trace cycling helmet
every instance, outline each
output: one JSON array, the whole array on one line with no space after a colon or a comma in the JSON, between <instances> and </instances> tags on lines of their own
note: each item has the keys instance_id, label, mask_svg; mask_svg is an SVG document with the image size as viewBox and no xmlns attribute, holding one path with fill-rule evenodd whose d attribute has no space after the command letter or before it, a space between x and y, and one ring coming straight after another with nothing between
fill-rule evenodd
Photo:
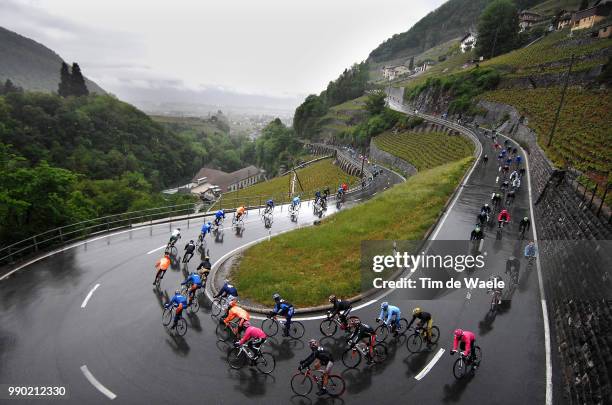
<instances>
[{"instance_id":1,"label":"cycling helmet","mask_svg":"<svg viewBox=\"0 0 612 405\"><path fill-rule=\"evenodd\" d=\"M524 217L523 219L524 221L528 221L529 220L528 217Z\"/></svg>"},{"instance_id":2,"label":"cycling helmet","mask_svg":"<svg viewBox=\"0 0 612 405\"><path fill-rule=\"evenodd\" d=\"M474 230L477 232L481 231L480 230L480 226L478 225L477 224Z\"/></svg>"},{"instance_id":3,"label":"cycling helmet","mask_svg":"<svg viewBox=\"0 0 612 405\"><path fill-rule=\"evenodd\" d=\"M315 339L311 339L310 341L309 339L309 346L314 349L315 347L316 349L319 345L319 342Z\"/></svg>"},{"instance_id":4,"label":"cycling helmet","mask_svg":"<svg viewBox=\"0 0 612 405\"><path fill-rule=\"evenodd\" d=\"M233 300L229 303L230 308L231 307L233 307L237 305L237 300L235 299Z\"/></svg>"},{"instance_id":5,"label":"cycling helmet","mask_svg":"<svg viewBox=\"0 0 612 405\"><path fill-rule=\"evenodd\" d=\"M463 335L464 331L461 329L456 329L454 332L455 337L459 338L460 337Z\"/></svg>"},{"instance_id":6,"label":"cycling helmet","mask_svg":"<svg viewBox=\"0 0 612 405\"><path fill-rule=\"evenodd\" d=\"M388 302L383 302L381 305L381 309L387 309L388 307Z\"/></svg>"},{"instance_id":7,"label":"cycling helmet","mask_svg":"<svg viewBox=\"0 0 612 405\"><path fill-rule=\"evenodd\" d=\"M190 240L190 242L188 243L193 244L194 242L194 240Z\"/></svg>"},{"instance_id":8,"label":"cycling helmet","mask_svg":"<svg viewBox=\"0 0 612 405\"><path fill-rule=\"evenodd\" d=\"M208 226L212 226L212 223L209 221L207 224Z\"/></svg>"},{"instance_id":9,"label":"cycling helmet","mask_svg":"<svg viewBox=\"0 0 612 405\"><path fill-rule=\"evenodd\" d=\"M204 258L204 260L209 260L210 259L208 255L207 254Z\"/></svg>"},{"instance_id":10,"label":"cycling helmet","mask_svg":"<svg viewBox=\"0 0 612 405\"><path fill-rule=\"evenodd\" d=\"M181 231L181 228L177 228L178 231Z\"/></svg>"},{"instance_id":11,"label":"cycling helmet","mask_svg":"<svg viewBox=\"0 0 612 405\"><path fill-rule=\"evenodd\" d=\"M181 292L181 290L180 289L176 289L175 292L175 294L180 294Z\"/></svg>"},{"instance_id":12,"label":"cycling helmet","mask_svg":"<svg viewBox=\"0 0 612 405\"><path fill-rule=\"evenodd\" d=\"M275 301L280 300L281 297L280 296L278 293L274 293L273 296L273 298Z\"/></svg>"},{"instance_id":13,"label":"cycling helmet","mask_svg":"<svg viewBox=\"0 0 612 405\"><path fill-rule=\"evenodd\" d=\"M246 328L250 327L251 325L249 321L245 321L243 324L243 327Z\"/></svg>"},{"instance_id":14,"label":"cycling helmet","mask_svg":"<svg viewBox=\"0 0 612 405\"><path fill-rule=\"evenodd\" d=\"M484 206L486 209L488 207L488 203L485 203Z\"/></svg>"},{"instance_id":15,"label":"cycling helmet","mask_svg":"<svg viewBox=\"0 0 612 405\"><path fill-rule=\"evenodd\" d=\"M413 315L417 315L421 313L422 312L421 308L417 307L418 308L414 308L413 313Z\"/></svg>"},{"instance_id":16,"label":"cycling helmet","mask_svg":"<svg viewBox=\"0 0 612 405\"><path fill-rule=\"evenodd\" d=\"M337 299L338 298L334 295L330 295L329 298L329 302L335 302Z\"/></svg>"}]
</instances>

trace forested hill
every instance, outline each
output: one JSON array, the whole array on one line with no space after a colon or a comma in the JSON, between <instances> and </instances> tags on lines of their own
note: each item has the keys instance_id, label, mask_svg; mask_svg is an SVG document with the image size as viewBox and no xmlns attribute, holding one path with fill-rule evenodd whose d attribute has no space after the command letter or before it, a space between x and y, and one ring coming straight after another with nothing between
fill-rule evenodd
<instances>
[{"instance_id":1,"label":"forested hill","mask_svg":"<svg viewBox=\"0 0 612 405\"><path fill-rule=\"evenodd\" d=\"M430 48L455 38L460 37L469 30L477 25L478 18L486 6L492 0L450 0L420 20L407 31L393 36L385 41L370 53L368 61L380 62L402 57L414 56ZM541 0L513 0L519 10L525 9L541 2Z\"/></svg>"},{"instance_id":2,"label":"forested hill","mask_svg":"<svg viewBox=\"0 0 612 405\"><path fill-rule=\"evenodd\" d=\"M60 79L60 67L63 59L50 49L35 41L8 30L0 26L0 83L4 83L5 79L10 79L16 85L26 90L48 92L57 92ZM89 92L103 94L104 90L91 80L86 79L86 84Z\"/></svg>"}]
</instances>

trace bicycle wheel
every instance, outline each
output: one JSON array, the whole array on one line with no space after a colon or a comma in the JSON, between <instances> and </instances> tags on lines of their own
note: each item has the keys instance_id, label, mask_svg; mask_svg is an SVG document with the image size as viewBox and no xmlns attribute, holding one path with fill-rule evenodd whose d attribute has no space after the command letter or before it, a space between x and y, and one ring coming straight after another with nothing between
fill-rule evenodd
<instances>
[{"instance_id":1,"label":"bicycle wheel","mask_svg":"<svg viewBox=\"0 0 612 405\"><path fill-rule=\"evenodd\" d=\"M291 380L291 385L292 391L296 394L300 396L306 396L311 392L313 387L313 383L312 379L308 376L302 373L296 373Z\"/></svg>"},{"instance_id":2,"label":"bicycle wheel","mask_svg":"<svg viewBox=\"0 0 612 405\"><path fill-rule=\"evenodd\" d=\"M478 366L479 366L482 359L482 354L481 349L479 346L475 346L474 349L474 354L475 358L474 363Z\"/></svg>"},{"instance_id":3,"label":"bicycle wheel","mask_svg":"<svg viewBox=\"0 0 612 405\"><path fill-rule=\"evenodd\" d=\"M305 332L305 328L303 324L301 322L297 321L292 321L289 330L289 336L293 339L299 339L303 336Z\"/></svg>"},{"instance_id":4,"label":"bicycle wheel","mask_svg":"<svg viewBox=\"0 0 612 405\"><path fill-rule=\"evenodd\" d=\"M401 318L399 322L399 327L397 327L397 331L399 335L405 335L408 329L408 321L405 319L407 318Z\"/></svg>"},{"instance_id":5,"label":"bicycle wheel","mask_svg":"<svg viewBox=\"0 0 612 405\"><path fill-rule=\"evenodd\" d=\"M440 332L438 327L436 326L432 326L431 333L431 339L430 339L432 344L436 344L438 341L440 336Z\"/></svg>"},{"instance_id":6,"label":"bicycle wheel","mask_svg":"<svg viewBox=\"0 0 612 405\"><path fill-rule=\"evenodd\" d=\"M215 331L218 339L220 341L226 342L230 340L233 336L233 334L229 328L224 324L218 324Z\"/></svg>"},{"instance_id":7,"label":"bicycle wheel","mask_svg":"<svg viewBox=\"0 0 612 405\"><path fill-rule=\"evenodd\" d=\"M168 326L171 322L173 317L172 308L166 308L163 310L162 317L162 322L164 326Z\"/></svg>"},{"instance_id":8,"label":"bicycle wheel","mask_svg":"<svg viewBox=\"0 0 612 405\"><path fill-rule=\"evenodd\" d=\"M337 375L330 375L328 380L327 389L328 394L333 397L337 397L343 394L345 390L345 382L343 378Z\"/></svg>"},{"instance_id":9,"label":"bicycle wheel","mask_svg":"<svg viewBox=\"0 0 612 405\"><path fill-rule=\"evenodd\" d=\"M384 362L387 358L387 350L386 346L382 343L379 343L374 346L373 351L373 361L378 364Z\"/></svg>"},{"instance_id":10,"label":"bicycle wheel","mask_svg":"<svg viewBox=\"0 0 612 405\"><path fill-rule=\"evenodd\" d=\"M217 298L213 300L211 308L211 316L213 317L217 317L221 314L222 308L222 301L218 298Z\"/></svg>"},{"instance_id":11,"label":"bicycle wheel","mask_svg":"<svg viewBox=\"0 0 612 405\"><path fill-rule=\"evenodd\" d=\"M256 367L261 373L266 374L270 374L274 371L275 367L275 357L271 354L263 351L256 361Z\"/></svg>"},{"instance_id":12,"label":"bicycle wheel","mask_svg":"<svg viewBox=\"0 0 612 405\"><path fill-rule=\"evenodd\" d=\"M189 307L190 312L192 313L196 313L199 311L200 307L200 305L197 297L194 297L190 306Z\"/></svg>"},{"instance_id":13,"label":"bicycle wheel","mask_svg":"<svg viewBox=\"0 0 612 405\"><path fill-rule=\"evenodd\" d=\"M244 351L239 348L234 348L228 352L227 360L229 365L232 369L239 369L245 366L247 362L247 357L244 352Z\"/></svg>"},{"instance_id":14,"label":"bicycle wheel","mask_svg":"<svg viewBox=\"0 0 612 405\"><path fill-rule=\"evenodd\" d=\"M460 357L454 362L453 369L453 373L456 379L460 379L464 377L466 370L466 365L464 360Z\"/></svg>"},{"instance_id":15,"label":"bicycle wheel","mask_svg":"<svg viewBox=\"0 0 612 405\"><path fill-rule=\"evenodd\" d=\"M389 334L389 330L387 326L383 324L381 324L375 329L376 341L379 342L385 341Z\"/></svg>"},{"instance_id":16,"label":"bicycle wheel","mask_svg":"<svg viewBox=\"0 0 612 405\"><path fill-rule=\"evenodd\" d=\"M181 337L185 335L187 331L187 323L184 318L180 318L177 323L176 329L178 336L182 336Z\"/></svg>"},{"instance_id":17,"label":"bicycle wheel","mask_svg":"<svg viewBox=\"0 0 612 405\"><path fill-rule=\"evenodd\" d=\"M409 336L406 343L408 351L412 353L417 353L421 351L422 342L423 340L420 334L416 333Z\"/></svg>"},{"instance_id":18,"label":"bicycle wheel","mask_svg":"<svg viewBox=\"0 0 612 405\"><path fill-rule=\"evenodd\" d=\"M362 354L358 349L354 348L348 348L342 355L342 361L344 365L348 368L356 368L360 363L362 358Z\"/></svg>"},{"instance_id":19,"label":"bicycle wheel","mask_svg":"<svg viewBox=\"0 0 612 405\"><path fill-rule=\"evenodd\" d=\"M278 323L276 320L267 318L269 319L265 319L262 323L262 329L266 334L266 335L271 337L276 335L278 332L279 328Z\"/></svg>"},{"instance_id":20,"label":"bicycle wheel","mask_svg":"<svg viewBox=\"0 0 612 405\"><path fill-rule=\"evenodd\" d=\"M336 322L332 319L326 319L322 321L321 320L320 329L321 333L325 336L329 337L333 336L336 332L337 330L337 326Z\"/></svg>"}]
</instances>

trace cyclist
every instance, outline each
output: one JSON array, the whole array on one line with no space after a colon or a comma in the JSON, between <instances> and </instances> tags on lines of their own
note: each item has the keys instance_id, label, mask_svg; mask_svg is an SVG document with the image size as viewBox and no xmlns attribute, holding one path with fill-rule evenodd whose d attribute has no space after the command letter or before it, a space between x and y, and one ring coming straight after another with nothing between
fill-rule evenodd
<instances>
[{"instance_id":1,"label":"cyclist","mask_svg":"<svg viewBox=\"0 0 612 405\"><path fill-rule=\"evenodd\" d=\"M273 199L270 199L266 201L266 206L264 211L264 215L265 214L273 212L274 208L274 203Z\"/></svg>"},{"instance_id":2,"label":"cyclist","mask_svg":"<svg viewBox=\"0 0 612 405\"><path fill-rule=\"evenodd\" d=\"M514 190L518 190L519 189L521 185L521 181L520 178L516 177L512 182L512 186Z\"/></svg>"},{"instance_id":3,"label":"cyclist","mask_svg":"<svg viewBox=\"0 0 612 405\"><path fill-rule=\"evenodd\" d=\"M233 299L229 305L229 310L223 322L226 326L231 328L231 324L232 320L239 319L237 328L234 331L233 327L232 330L237 337L244 326L245 322L250 320L250 314L245 310L237 305L237 300Z\"/></svg>"},{"instance_id":4,"label":"cyclist","mask_svg":"<svg viewBox=\"0 0 612 405\"><path fill-rule=\"evenodd\" d=\"M522 218L519 224L519 232L523 235L529 230L530 226L530 222L529 217L525 216L527 217Z\"/></svg>"},{"instance_id":5,"label":"cyclist","mask_svg":"<svg viewBox=\"0 0 612 405\"><path fill-rule=\"evenodd\" d=\"M189 298L188 305L191 305L197 289L202 287L202 281L201 277L197 274L192 271L187 278L180 284L188 286L188 296Z\"/></svg>"},{"instance_id":6,"label":"cyclist","mask_svg":"<svg viewBox=\"0 0 612 405\"><path fill-rule=\"evenodd\" d=\"M401 310L397 306L389 305L388 302L383 302L381 305L381 310L379 316L376 321L379 322L382 320L385 325L391 324L393 334L396 335L398 334L397 327L399 327L399 323L401 316ZM386 314L386 320L384 319Z\"/></svg>"},{"instance_id":7,"label":"cyclist","mask_svg":"<svg viewBox=\"0 0 612 405\"><path fill-rule=\"evenodd\" d=\"M481 211L478 215L477 217L478 221L479 224L482 225L486 223L488 219L488 216L486 212Z\"/></svg>"},{"instance_id":8,"label":"cyclist","mask_svg":"<svg viewBox=\"0 0 612 405\"><path fill-rule=\"evenodd\" d=\"M241 206L237 208L236 212L235 221L241 220L239 219L245 214L246 210L244 206Z\"/></svg>"},{"instance_id":9,"label":"cyclist","mask_svg":"<svg viewBox=\"0 0 612 405\"><path fill-rule=\"evenodd\" d=\"M273 296L275 303L273 310L270 312L270 316L282 315L286 318L285 327L283 332L283 336L289 336L289 332L290 328L291 320L295 310L292 304L286 301L277 293L273 294Z\"/></svg>"},{"instance_id":10,"label":"cyclist","mask_svg":"<svg viewBox=\"0 0 612 405\"><path fill-rule=\"evenodd\" d=\"M217 294L213 296L213 298L217 298L222 296L226 298L228 302L230 302L236 298L238 298L238 293L236 287L235 287L230 283L228 279L226 279L225 278L223 287L221 288Z\"/></svg>"},{"instance_id":11,"label":"cyclist","mask_svg":"<svg viewBox=\"0 0 612 405\"><path fill-rule=\"evenodd\" d=\"M511 190L507 192L506 197L507 204L513 203L515 198L516 192L516 190L515 189L511 189Z\"/></svg>"},{"instance_id":12,"label":"cyclist","mask_svg":"<svg viewBox=\"0 0 612 405\"><path fill-rule=\"evenodd\" d=\"M341 186L345 194L348 190L348 185L346 183L342 183L342 185Z\"/></svg>"},{"instance_id":13,"label":"cyclist","mask_svg":"<svg viewBox=\"0 0 612 405\"><path fill-rule=\"evenodd\" d=\"M483 239L484 238L484 234L479 224L477 224L470 234L470 240L473 241L478 241Z\"/></svg>"},{"instance_id":14,"label":"cyclist","mask_svg":"<svg viewBox=\"0 0 612 405\"><path fill-rule=\"evenodd\" d=\"M524 167L521 167L519 170L520 177L522 178L524 176L525 172L526 171Z\"/></svg>"},{"instance_id":15,"label":"cyclist","mask_svg":"<svg viewBox=\"0 0 612 405\"><path fill-rule=\"evenodd\" d=\"M520 176L519 175L519 174L517 170L514 170L510 175L509 180L512 181Z\"/></svg>"},{"instance_id":16,"label":"cyclist","mask_svg":"<svg viewBox=\"0 0 612 405\"><path fill-rule=\"evenodd\" d=\"M297 209L300 205L301 201L299 196L295 196L292 200L291 205L293 209Z\"/></svg>"},{"instance_id":17,"label":"cyclist","mask_svg":"<svg viewBox=\"0 0 612 405\"><path fill-rule=\"evenodd\" d=\"M338 299L334 294L329 297L329 301L333 306L332 310L328 312L328 318L332 318L337 314L341 323L341 328L346 330L348 326L347 321L347 315L351 312L352 308L350 301L346 300L342 300Z\"/></svg>"},{"instance_id":18,"label":"cyclist","mask_svg":"<svg viewBox=\"0 0 612 405\"><path fill-rule=\"evenodd\" d=\"M488 156L486 153L483 157L483 162L486 164L488 161Z\"/></svg>"},{"instance_id":19,"label":"cyclist","mask_svg":"<svg viewBox=\"0 0 612 405\"><path fill-rule=\"evenodd\" d=\"M485 203L481 208L480 212L483 213L484 213L488 216L487 217L489 216L491 212L491 208L488 203Z\"/></svg>"},{"instance_id":20,"label":"cyclist","mask_svg":"<svg viewBox=\"0 0 612 405\"><path fill-rule=\"evenodd\" d=\"M175 314L173 322L171 329L175 328L179 319L180 319L182 314L182 310L186 308L188 304L187 299L184 295L182 295L180 290L177 289L174 296L164 306L164 308L168 308L172 305L175 309Z\"/></svg>"},{"instance_id":21,"label":"cyclist","mask_svg":"<svg viewBox=\"0 0 612 405\"><path fill-rule=\"evenodd\" d=\"M169 247L173 247L177 241L181 238L181 230L180 228L176 228L176 229L172 231L170 239L167 246Z\"/></svg>"},{"instance_id":22,"label":"cyclist","mask_svg":"<svg viewBox=\"0 0 612 405\"><path fill-rule=\"evenodd\" d=\"M510 185L508 180L504 180L500 185L500 190L505 191L507 191L509 189L509 185Z\"/></svg>"},{"instance_id":23,"label":"cyclist","mask_svg":"<svg viewBox=\"0 0 612 405\"><path fill-rule=\"evenodd\" d=\"M512 148L512 153L513 155L517 155L518 149L515 147Z\"/></svg>"},{"instance_id":24,"label":"cyclist","mask_svg":"<svg viewBox=\"0 0 612 405\"><path fill-rule=\"evenodd\" d=\"M372 352L376 337L374 329L370 326L366 324L361 322L359 318L352 318L350 327L353 331L347 342L348 342L349 347L353 347L359 342L367 338L367 342L368 352L366 356L368 364L371 364L373 361L373 354Z\"/></svg>"},{"instance_id":25,"label":"cyclist","mask_svg":"<svg viewBox=\"0 0 612 405\"><path fill-rule=\"evenodd\" d=\"M499 215L498 216L498 227L500 228L502 227L502 223L506 223L510 222L510 215L507 210L508 209L502 209Z\"/></svg>"},{"instance_id":26,"label":"cyclist","mask_svg":"<svg viewBox=\"0 0 612 405\"><path fill-rule=\"evenodd\" d=\"M530 241L525 247L524 251L524 255L526 259L528 259L535 258L537 254L537 249L535 244L534 241Z\"/></svg>"},{"instance_id":27,"label":"cyclist","mask_svg":"<svg viewBox=\"0 0 612 405\"><path fill-rule=\"evenodd\" d=\"M192 239L188 244L186 244L184 249L185 251L183 258L183 263L188 263L193 256L196 248L195 242Z\"/></svg>"},{"instance_id":28,"label":"cyclist","mask_svg":"<svg viewBox=\"0 0 612 405\"><path fill-rule=\"evenodd\" d=\"M492 201L493 206L497 207L501 202L501 197L500 193L493 193L491 199L491 203Z\"/></svg>"},{"instance_id":29,"label":"cyclist","mask_svg":"<svg viewBox=\"0 0 612 405\"><path fill-rule=\"evenodd\" d=\"M509 168L513 161L512 157L509 155L508 155L505 162L506 164L504 165L509 167L507 168Z\"/></svg>"},{"instance_id":30,"label":"cyclist","mask_svg":"<svg viewBox=\"0 0 612 405\"><path fill-rule=\"evenodd\" d=\"M245 331L243 337L238 341L234 343L234 346L237 347L247 343L247 346L253 351L257 353L260 351L261 345L267 340L267 336L263 330L257 327L251 325L249 321L245 321L243 324Z\"/></svg>"},{"instance_id":31,"label":"cyclist","mask_svg":"<svg viewBox=\"0 0 612 405\"><path fill-rule=\"evenodd\" d=\"M166 271L171 264L171 262L170 255L166 253L165 255L156 262L155 267L157 270L155 278L153 284L154 286L159 275L160 282L162 280L164 276Z\"/></svg>"},{"instance_id":32,"label":"cyclist","mask_svg":"<svg viewBox=\"0 0 612 405\"><path fill-rule=\"evenodd\" d=\"M333 366L333 358L330 352L322 346L321 346L317 340L311 339L309 342L309 346L311 350L310 355L299 363L300 364L299 369L300 371L311 364L316 360L315 367L317 369L324 367L322 382L320 390L316 394L320 396L323 395L327 392L327 384L329 379L329 375Z\"/></svg>"},{"instance_id":33,"label":"cyclist","mask_svg":"<svg viewBox=\"0 0 612 405\"><path fill-rule=\"evenodd\" d=\"M212 227L212 226L211 222L206 222L202 225L201 230L201 232L198 239L199 239L200 244L203 241L206 235L207 234L211 233Z\"/></svg>"},{"instance_id":34,"label":"cyclist","mask_svg":"<svg viewBox=\"0 0 612 405\"><path fill-rule=\"evenodd\" d=\"M417 319L419 320L416 328L426 328L426 334L427 342L428 346L431 345L431 333L433 322L431 314L427 312L422 311L420 307L416 307L413 311L413 315L412 320L408 323L408 328L410 328L414 321Z\"/></svg>"},{"instance_id":35,"label":"cyclist","mask_svg":"<svg viewBox=\"0 0 612 405\"><path fill-rule=\"evenodd\" d=\"M507 147L509 143L509 140L507 139L505 139L503 145L504 143L504 147Z\"/></svg>"},{"instance_id":36,"label":"cyclist","mask_svg":"<svg viewBox=\"0 0 612 405\"><path fill-rule=\"evenodd\" d=\"M510 169L508 164L506 164L502 166L502 174L504 175L508 175L509 169Z\"/></svg>"},{"instance_id":37,"label":"cyclist","mask_svg":"<svg viewBox=\"0 0 612 405\"><path fill-rule=\"evenodd\" d=\"M219 227L221 223L225 218L225 213L223 209L219 209L215 214L215 218L214 223L216 227Z\"/></svg>"},{"instance_id":38,"label":"cyclist","mask_svg":"<svg viewBox=\"0 0 612 405\"><path fill-rule=\"evenodd\" d=\"M207 278L211 269L211 265L209 256L205 256L203 260L201 262L196 269L197 272L200 276L202 280L202 285L205 286L206 284Z\"/></svg>"},{"instance_id":39,"label":"cyclist","mask_svg":"<svg viewBox=\"0 0 612 405\"><path fill-rule=\"evenodd\" d=\"M497 294L498 299L497 300L496 304L499 305L502 303L501 297L502 297L503 286L503 281L501 277L497 275L492 275L494 276L489 277L488 281L493 282L494 287L491 288L487 290L488 293L493 294Z\"/></svg>"},{"instance_id":40,"label":"cyclist","mask_svg":"<svg viewBox=\"0 0 612 405\"><path fill-rule=\"evenodd\" d=\"M453 348L450 352L451 356L458 351L456 349L463 350L463 355L467 357L472 361L476 360L473 348L475 347L475 334L469 331L465 331L461 329L456 329L454 332ZM476 369L478 366L478 364L473 364L473 368Z\"/></svg>"},{"instance_id":41,"label":"cyclist","mask_svg":"<svg viewBox=\"0 0 612 405\"><path fill-rule=\"evenodd\" d=\"M515 162L518 168L521 165L522 161L522 157L519 155L518 154L515 158Z\"/></svg>"}]
</instances>

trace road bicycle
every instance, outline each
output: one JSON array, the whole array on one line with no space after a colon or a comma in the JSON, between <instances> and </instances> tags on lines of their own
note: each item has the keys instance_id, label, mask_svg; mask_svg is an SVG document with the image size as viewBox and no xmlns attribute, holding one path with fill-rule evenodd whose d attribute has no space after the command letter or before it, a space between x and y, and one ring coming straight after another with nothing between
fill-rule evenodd
<instances>
[{"instance_id":1,"label":"road bicycle","mask_svg":"<svg viewBox=\"0 0 612 405\"><path fill-rule=\"evenodd\" d=\"M392 334L397 337L398 336L404 336L408 329L408 321L404 318L400 318L398 323L392 320L392 325L389 325L385 322L383 322L375 329L376 339L379 342L385 341L390 334Z\"/></svg>"},{"instance_id":2,"label":"road bicycle","mask_svg":"<svg viewBox=\"0 0 612 405\"><path fill-rule=\"evenodd\" d=\"M312 370L308 367L305 368L300 368L298 372L291 377L291 388L294 393L300 396L307 396L311 392L315 383L320 390L323 378L323 370ZM327 394L333 397L338 397L344 393L346 386L344 379L340 375L330 374L328 377L328 382L326 388Z\"/></svg>"},{"instance_id":3,"label":"road bicycle","mask_svg":"<svg viewBox=\"0 0 612 405\"><path fill-rule=\"evenodd\" d=\"M224 221L224 217L220 217L220 218L217 219L217 217L212 223L212 227L211 229L212 233L216 235L222 228L223 223Z\"/></svg>"},{"instance_id":4,"label":"road bicycle","mask_svg":"<svg viewBox=\"0 0 612 405\"><path fill-rule=\"evenodd\" d=\"M220 321L217 325L215 332L218 339L220 341L226 342L239 340L240 336L238 335L240 334L238 330L239 327L237 322L232 322L228 325Z\"/></svg>"},{"instance_id":5,"label":"road bicycle","mask_svg":"<svg viewBox=\"0 0 612 405\"><path fill-rule=\"evenodd\" d=\"M365 357L369 364L372 363L379 364L384 362L387 357L387 346L382 342L374 344L375 339L371 339L369 345L364 342L359 342L353 345L344 351L342 355L342 363L348 368L357 368L361 362L363 357Z\"/></svg>"},{"instance_id":6,"label":"road bicycle","mask_svg":"<svg viewBox=\"0 0 612 405\"><path fill-rule=\"evenodd\" d=\"M244 218L247 214L246 211L245 213L241 215L238 218L235 214L232 220L232 229L236 230L237 231L244 229L245 225L244 222Z\"/></svg>"},{"instance_id":7,"label":"road bicycle","mask_svg":"<svg viewBox=\"0 0 612 405\"><path fill-rule=\"evenodd\" d=\"M277 316L267 316L269 317L262 322L262 329L266 334L266 335L271 337L276 335L280 329L285 330L286 320L279 320ZM289 329L289 337L292 339L300 339L304 335L305 331L304 325L298 321L291 321Z\"/></svg>"},{"instance_id":8,"label":"road bicycle","mask_svg":"<svg viewBox=\"0 0 612 405\"><path fill-rule=\"evenodd\" d=\"M498 289L493 289L495 290L491 290L488 292L492 294L490 305L490 310L492 313L496 312L498 307L500 306L502 302L501 298L502 294L502 291Z\"/></svg>"},{"instance_id":9,"label":"road bicycle","mask_svg":"<svg viewBox=\"0 0 612 405\"><path fill-rule=\"evenodd\" d=\"M434 325L431 329L431 338L428 340L426 328L422 327L411 328L413 333L409 335L406 342L407 348L411 353L417 353L421 351L424 341L432 345L437 343L440 336L440 332L438 327Z\"/></svg>"},{"instance_id":10,"label":"road bicycle","mask_svg":"<svg viewBox=\"0 0 612 405\"><path fill-rule=\"evenodd\" d=\"M197 296L198 289L197 288L195 292L194 290L194 295L192 301L190 302L192 303L187 306L187 310L191 313L196 313L200 310L200 305ZM181 294L187 297L189 296L189 291L190 287L187 285L183 285L181 288Z\"/></svg>"},{"instance_id":11,"label":"road bicycle","mask_svg":"<svg viewBox=\"0 0 612 405\"><path fill-rule=\"evenodd\" d=\"M320 202L319 203L318 201L313 204L313 212L315 216L321 218L323 214L323 207Z\"/></svg>"},{"instance_id":12,"label":"road bicycle","mask_svg":"<svg viewBox=\"0 0 612 405\"><path fill-rule=\"evenodd\" d=\"M273 213L267 210L263 213L262 218L265 228L271 228L273 221Z\"/></svg>"},{"instance_id":13,"label":"road bicycle","mask_svg":"<svg viewBox=\"0 0 612 405\"><path fill-rule=\"evenodd\" d=\"M211 309L211 316L214 318L218 317L221 313L224 313L227 309L229 305L229 300L225 297L217 297L219 298L215 298L212 302Z\"/></svg>"},{"instance_id":14,"label":"road bicycle","mask_svg":"<svg viewBox=\"0 0 612 405\"><path fill-rule=\"evenodd\" d=\"M164 252L165 255L169 255L175 257L178 255L178 250L175 245L176 241L177 240L173 240L169 242L168 243Z\"/></svg>"},{"instance_id":15,"label":"road bicycle","mask_svg":"<svg viewBox=\"0 0 612 405\"><path fill-rule=\"evenodd\" d=\"M360 319L356 316L348 316L346 322L342 322L339 315L337 314L332 317L328 314L327 318L321 321L320 326L320 330L323 335L329 337L333 336L337 332L338 328L345 331L350 332L351 330L350 326L353 320L357 320Z\"/></svg>"},{"instance_id":16,"label":"road bicycle","mask_svg":"<svg viewBox=\"0 0 612 405\"><path fill-rule=\"evenodd\" d=\"M176 310L173 306L171 307L167 307L163 309L162 316L162 324L167 328L173 320L176 312ZM187 323L185 319L181 315L177 322L176 326L174 328L170 328L175 330L177 335L182 337L186 334L187 330Z\"/></svg>"},{"instance_id":17,"label":"road bicycle","mask_svg":"<svg viewBox=\"0 0 612 405\"><path fill-rule=\"evenodd\" d=\"M198 236L196 243L196 247L200 252L200 249L204 250L205 252L207 244L205 237L203 233L200 233Z\"/></svg>"},{"instance_id":18,"label":"road bicycle","mask_svg":"<svg viewBox=\"0 0 612 405\"><path fill-rule=\"evenodd\" d=\"M465 356L462 351L459 351L459 358L454 362L453 367L453 373L456 379L462 379L468 372L468 368L472 373L475 371L474 366L479 367L482 357L481 350L479 346L474 346L472 350L473 350L469 357Z\"/></svg>"},{"instance_id":19,"label":"road bicycle","mask_svg":"<svg viewBox=\"0 0 612 405\"><path fill-rule=\"evenodd\" d=\"M503 230L506 224L507 226L508 222L506 219L505 221L501 220L502 221L498 221L499 225L496 234L496 239L498 240L502 240L503 234Z\"/></svg>"},{"instance_id":20,"label":"road bicycle","mask_svg":"<svg viewBox=\"0 0 612 405\"><path fill-rule=\"evenodd\" d=\"M270 353L261 351L261 344L258 348L248 346L248 344L244 344L233 348L228 352L227 360L230 367L237 370L242 368L248 364L256 367L257 370L264 374L271 374L275 368L275 357Z\"/></svg>"}]
</instances>

